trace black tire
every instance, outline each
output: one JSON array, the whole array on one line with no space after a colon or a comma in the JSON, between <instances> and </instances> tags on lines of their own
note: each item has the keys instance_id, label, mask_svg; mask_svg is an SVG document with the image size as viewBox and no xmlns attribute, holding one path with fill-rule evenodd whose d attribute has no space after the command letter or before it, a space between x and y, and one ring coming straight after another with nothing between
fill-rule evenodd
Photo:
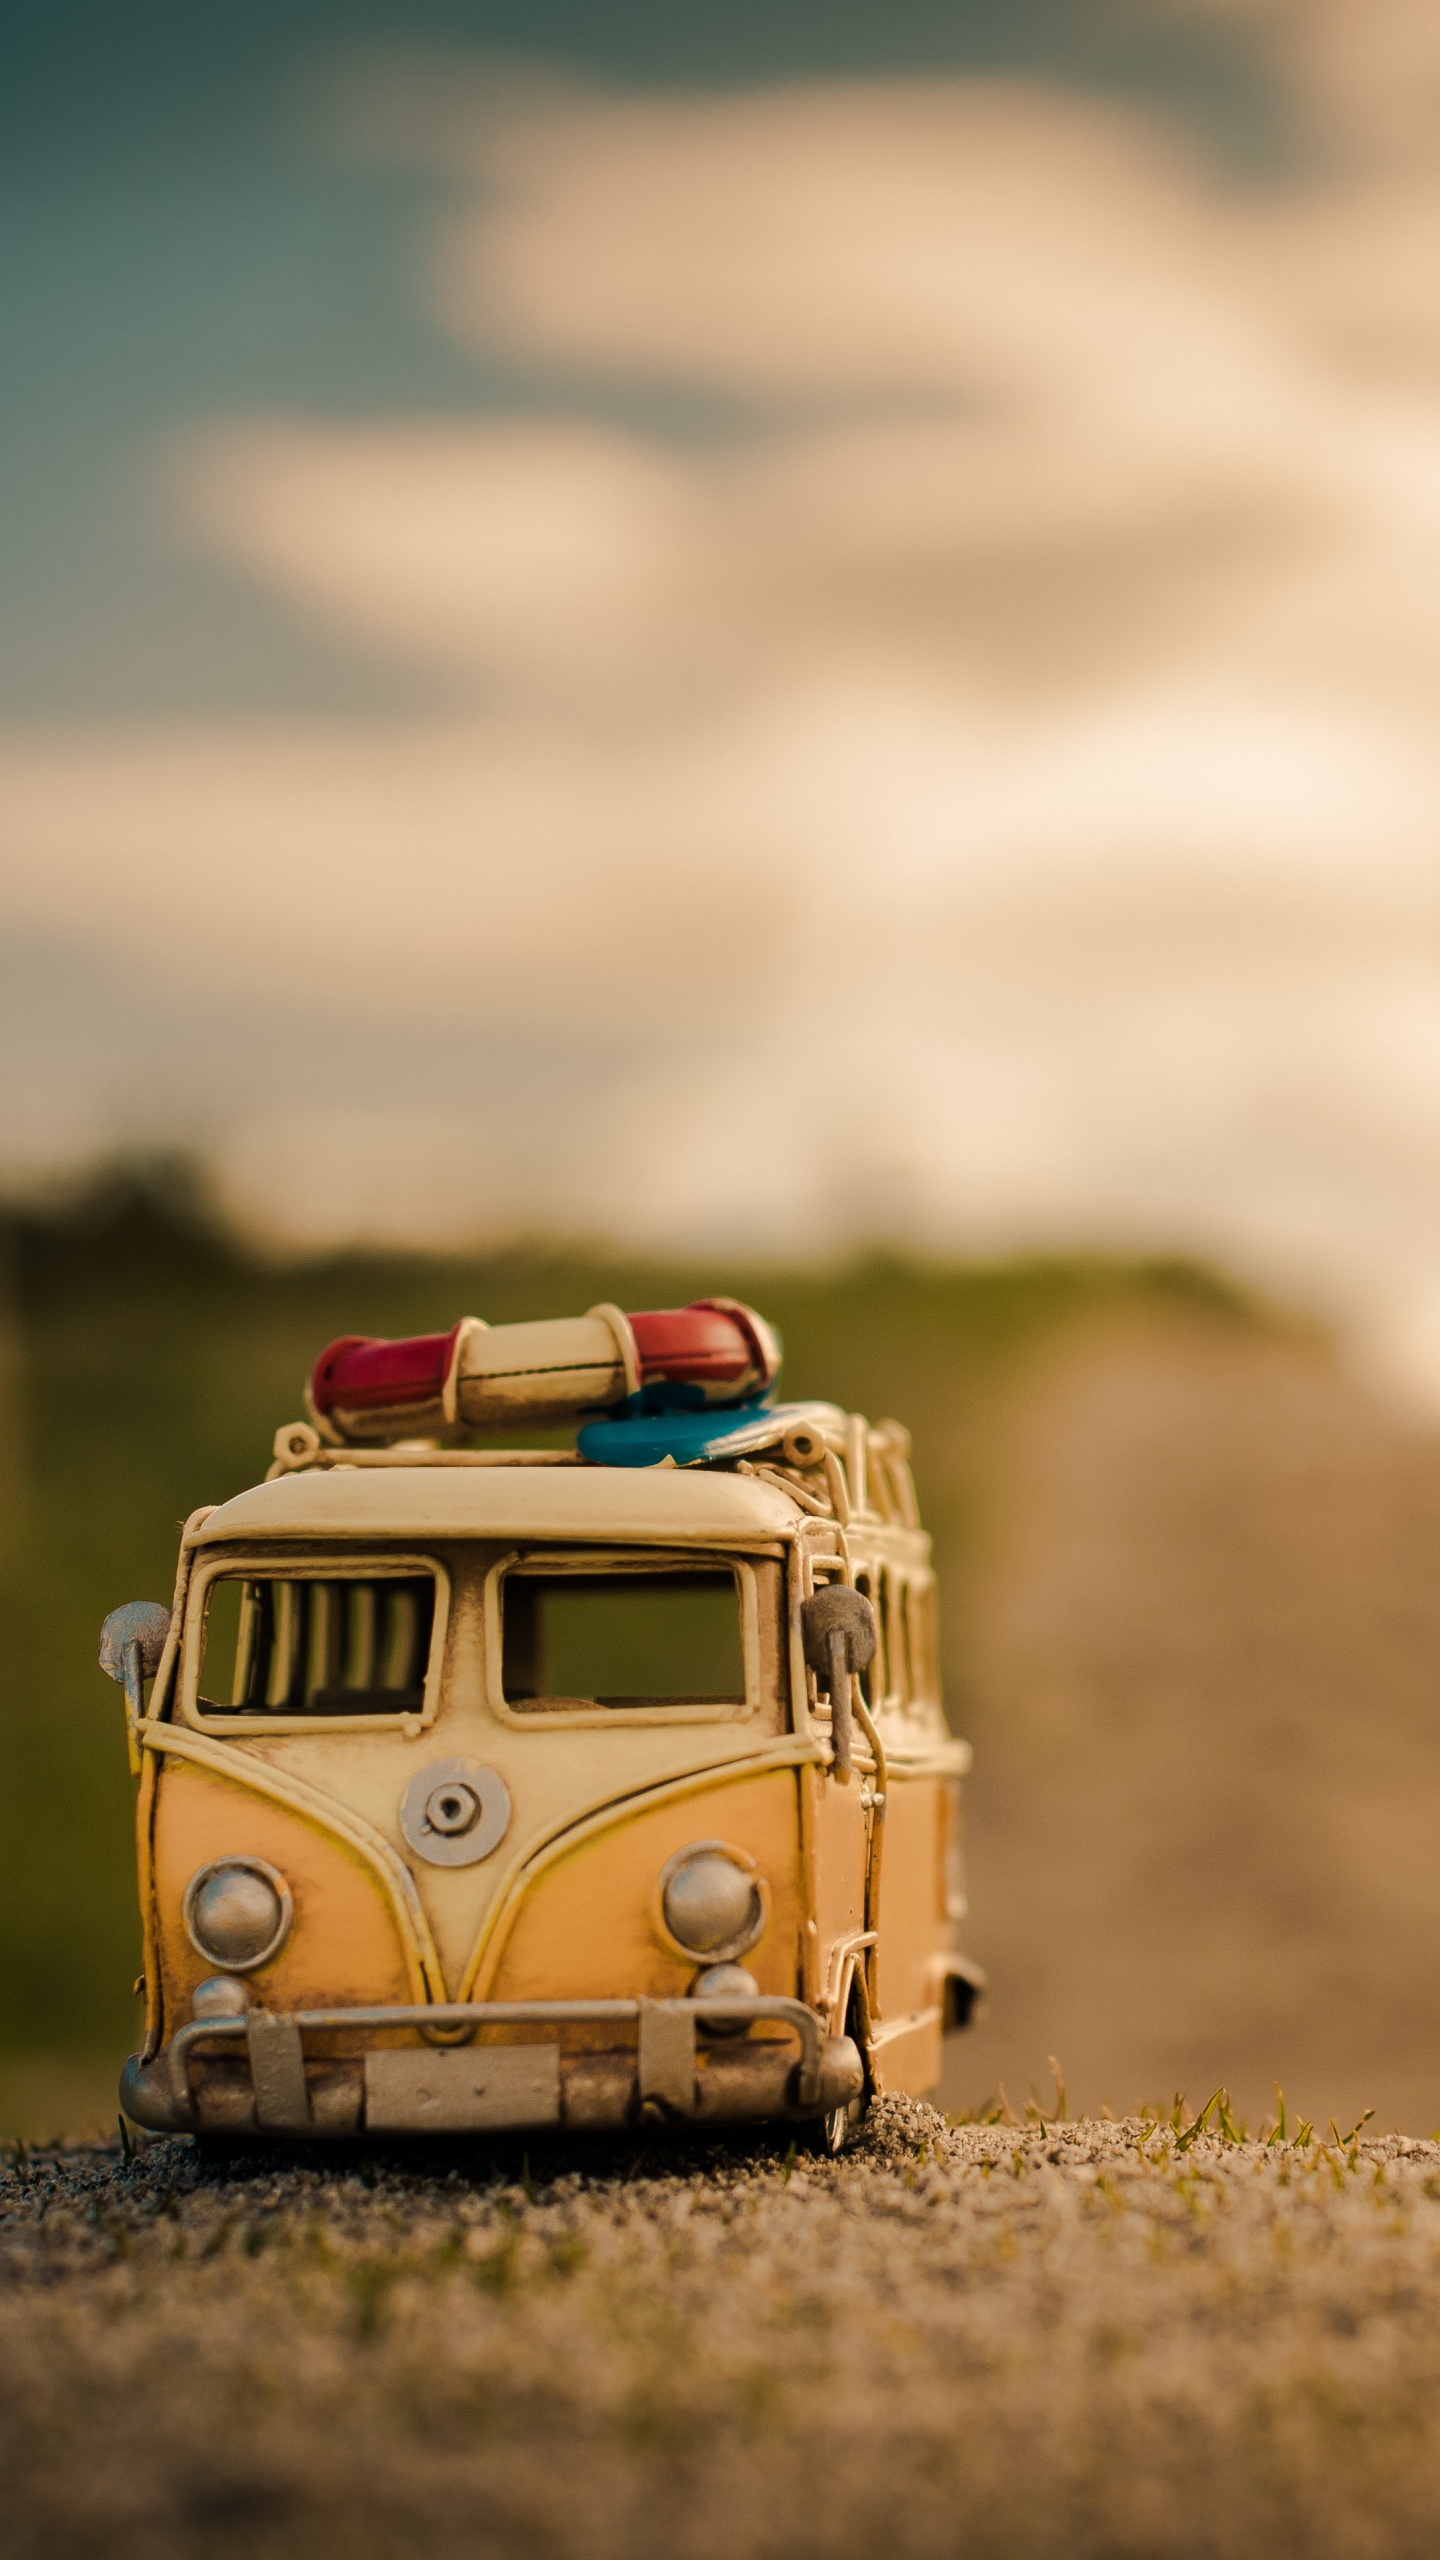
<instances>
[{"instance_id":1,"label":"black tire","mask_svg":"<svg viewBox=\"0 0 1440 2560\"><path fill-rule=\"evenodd\" d=\"M813 2155L836 2157L847 2146L852 2134L866 2120L873 2094L873 2086L867 2059L862 2093L844 2105L808 2122L797 2137L797 2148ZM866 2044L861 2025L860 2005L853 1991L846 2012L846 2031L865 2057Z\"/></svg>"},{"instance_id":2,"label":"black tire","mask_svg":"<svg viewBox=\"0 0 1440 2560\"><path fill-rule=\"evenodd\" d=\"M809 2120L797 2130L796 2149L815 2156L836 2157L844 2150L853 2132L863 2121L868 2108L868 2097L853 2100L821 2117Z\"/></svg>"}]
</instances>

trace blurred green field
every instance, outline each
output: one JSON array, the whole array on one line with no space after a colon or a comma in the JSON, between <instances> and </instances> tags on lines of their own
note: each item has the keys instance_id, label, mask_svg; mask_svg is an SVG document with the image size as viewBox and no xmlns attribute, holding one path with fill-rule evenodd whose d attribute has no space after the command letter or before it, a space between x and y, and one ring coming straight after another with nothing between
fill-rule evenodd
<instances>
[{"instance_id":1,"label":"blurred green field","mask_svg":"<svg viewBox=\"0 0 1440 2560\"><path fill-rule=\"evenodd\" d=\"M197 1503L220 1500L264 1473L275 1426L300 1412L303 1382L316 1351L338 1332L439 1329L467 1311L498 1321L578 1312L604 1298L637 1308L719 1291L754 1299L783 1330L787 1394L831 1396L877 1418L895 1414L912 1428L920 1491L944 1576L947 1691L957 1726L976 1734L980 1702L967 1694L964 1588L983 1531L980 1452L993 1391L1066 1326L1103 1310L1165 1306L1248 1323L1246 1303L1220 1280L1185 1263L1039 1259L981 1266L912 1262L878 1255L816 1271L646 1262L536 1247L477 1260L351 1256L284 1268L262 1263L221 1231L181 1168L111 1175L84 1197L47 1212L12 1210L5 1221L3 1476L3 1783L0 1787L0 2134L43 2135L113 2118L114 2070L133 2041L138 1943L132 1867L131 1802L118 1693L95 1667L99 1622L121 1600L170 1597L178 1526Z\"/></svg>"}]
</instances>

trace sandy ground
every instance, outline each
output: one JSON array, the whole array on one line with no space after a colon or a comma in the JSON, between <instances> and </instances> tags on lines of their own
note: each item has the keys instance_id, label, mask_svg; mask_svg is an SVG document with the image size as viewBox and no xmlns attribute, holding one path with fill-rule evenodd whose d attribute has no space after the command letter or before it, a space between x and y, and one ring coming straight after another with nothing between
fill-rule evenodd
<instances>
[{"instance_id":1,"label":"sandy ground","mask_svg":"<svg viewBox=\"0 0 1440 2560\"><path fill-rule=\"evenodd\" d=\"M1257 2144L1136 2121L953 2126L927 2107L896 2101L839 2163L797 2158L775 2146L577 2150L216 2172L184 2142L156 2142L130 2163L103 2145L15 2157L0 2182L0 2488L12 2560L209 2560L209 2555L580 2555L972 2555L1429 2554L1440 2516L1440 2148L1399 2139Z\"/></svg>"}]
</instances>

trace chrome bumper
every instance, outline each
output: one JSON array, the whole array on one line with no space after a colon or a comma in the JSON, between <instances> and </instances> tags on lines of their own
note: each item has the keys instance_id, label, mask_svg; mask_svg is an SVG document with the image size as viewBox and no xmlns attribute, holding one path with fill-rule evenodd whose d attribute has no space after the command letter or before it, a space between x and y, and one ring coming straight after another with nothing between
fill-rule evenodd
<instances>
[{"instance_id":1,"label":"chrome bumper","mask_svg":"<svg viewBox=\"0 0 1440 2560\"><path fill-rule=\"evenodd\" d=\"M645 1999L464 2003L278 2012L255 2009L240 2017L188 2022L150 2063L132 2055L121 2076L120 2105L131 2121L157 2132L207 2131L329 2138L365 2133L458 2132L544 2127L620 2127L650 2116L701 2122L823 2115L862 2094L865 2066L851 2038L827 2036L821 2019L800 2001L780 1997L750 1997L731 2002ZM563 2029L635 2028L632 2041L563 2043ZM329 2038L395 2034L424 2039L334 2053ZM527 2031L499 2042L470 2041L483 2029ZM785 2036L753 2036L743 2031L762 2025L790 2030Z\"/></svg>"}]
</instances>

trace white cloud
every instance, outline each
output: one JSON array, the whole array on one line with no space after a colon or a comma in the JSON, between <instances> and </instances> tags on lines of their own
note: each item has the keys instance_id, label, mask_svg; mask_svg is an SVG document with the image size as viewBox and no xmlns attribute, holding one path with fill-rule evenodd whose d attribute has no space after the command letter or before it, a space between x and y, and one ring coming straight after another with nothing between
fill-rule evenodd
<instances>
[{"instance_id":1,"label":"white cloud","mask_svg":"<svg viewBox=\"0 0 1440 2560\"><path fill-rule=\"evenodd\" d=\"M456 1101L263 1095L216 1120L238 1194L317 1230L373 1225L376 1165L406 1162L385 1216L420 1233L512 1219L801 1248L885 1221L932 1242L1129 1241L1209 1250L1341 1309L1375 1353L1440 1383L1440 759L1431 710L1440 673L1440 160L1408 107L1429 40L1395 8L1342 130L1350 36L1336 12L1264 15L1326 137L1310 166L1266 189L1227 188L1139 113L1031 87L959 81L646 100L395 80L350 105L375 141L440 160L472 190L436 247L431 291L450 328L536 366L759 403L751 428L687 445L555 413L448 421L231 420L183 452L175 499L195 537L345 640L443 669L458 708L389 726L11 737L0 752L0 821L14 850L6 909L31 931L82 913L175 981L302 1008L313 1022L468 1027L567 1062L465 1140ZM584 1060L618 1035L630 1046L598 1076Z\"/></svg>"}]
</instances>

